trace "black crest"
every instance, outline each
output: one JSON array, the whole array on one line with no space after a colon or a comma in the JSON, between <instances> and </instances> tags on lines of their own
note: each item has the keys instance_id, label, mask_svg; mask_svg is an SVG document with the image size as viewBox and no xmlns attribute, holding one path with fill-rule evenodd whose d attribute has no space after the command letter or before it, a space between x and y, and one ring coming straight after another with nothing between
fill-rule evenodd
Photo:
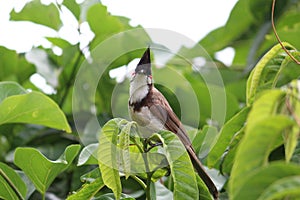
<instances>
[{"instance_id":1,"label":"black crest","mask_svg":"<svg viewBox=\"0 0 300 200\"><path fill-rule=\"evenodd\" d=\"M144 53L137 66L135 70L135 73L145 74L146 75L150 75L152 74L151 69L151 64L150 51L150 47L148 47L146 51Z\"/></svg>"}]
</instances>

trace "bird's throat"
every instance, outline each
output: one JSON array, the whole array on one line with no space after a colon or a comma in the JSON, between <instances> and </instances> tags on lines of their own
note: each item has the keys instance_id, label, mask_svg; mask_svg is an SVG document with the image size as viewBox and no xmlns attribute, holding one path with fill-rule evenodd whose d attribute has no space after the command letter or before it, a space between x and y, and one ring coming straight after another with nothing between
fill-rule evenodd
<instances>
[{"instance_id":1,"label":"bird's throat","mask_svg":"<svg viewBox=\"0 0 300 200\"><path fill-rule=\"evenodd\" d=\"M147 96L152 87L152 84L147 83L146 77L141 76L137 76L132 82L131 80L130 87L130 98L129 103L132 104L140 102Z\"/></svg>"}]
</instances>

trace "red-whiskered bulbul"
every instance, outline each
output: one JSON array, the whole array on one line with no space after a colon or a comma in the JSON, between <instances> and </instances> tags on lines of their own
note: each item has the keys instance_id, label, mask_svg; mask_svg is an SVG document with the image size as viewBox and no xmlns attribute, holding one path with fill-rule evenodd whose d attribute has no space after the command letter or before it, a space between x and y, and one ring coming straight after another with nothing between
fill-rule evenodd
<instances>
[{"instance_id":1,"label":"red-whiskered bulbul","mask_svg":"<svg viewBox=\"0 0 300 200\"><path fill-rule=\"evenodd\" d=\"M187 150L194 167L199 175L206 185L214 198L218 200L218 191L216 187L211 179L205 171L200 161L196 155L189 138L181 122L173 111L165 97L154 87L152 78L151 65L150 52L150 48L148 48L143 55L136 68L133 74L130 83L130 88L129 109L132 120L136 121L139 125L139 126L144 128L143 131L147 130L153 133L163 129L168 130L176 134L184 145Z\"/></svg>"}]
</instances>

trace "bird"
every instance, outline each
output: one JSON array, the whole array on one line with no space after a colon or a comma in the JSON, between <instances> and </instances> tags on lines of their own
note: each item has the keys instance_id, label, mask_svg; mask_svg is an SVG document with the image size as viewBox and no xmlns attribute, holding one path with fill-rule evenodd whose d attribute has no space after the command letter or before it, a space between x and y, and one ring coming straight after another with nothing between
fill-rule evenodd
<instances>
[{"instance_id":1,"label":"bird","mask_svg":"<svg viewBox=\"0 0 300 200\"><path fill-rule=\"evenodd\" d=\"M153 133L160 130L168 130L176 134L185 147L188 153L194 167L200 177L206 185L214 199L218 199L219 193L214 183L205 170L201 162L197 156L191 142L183 125L172 109L167 100L161 92L154 87L151 68L150 47L148 47L142 56L133 73L130 81L128 106L131 119L137 123L145 131L151 132Z\"/></svg>"}]
</instances>

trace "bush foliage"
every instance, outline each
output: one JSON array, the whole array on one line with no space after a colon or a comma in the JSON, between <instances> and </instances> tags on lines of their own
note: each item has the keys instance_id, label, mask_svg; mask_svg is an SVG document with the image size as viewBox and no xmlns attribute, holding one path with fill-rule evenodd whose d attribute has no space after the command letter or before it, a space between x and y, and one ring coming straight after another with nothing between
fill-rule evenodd
<instances>
[{"instance_id":1,"label":"bush foliage","mask_svg":"<svg viewBox=\"0 0 300 200\"><path fill-rule=\"evenodd\" d=\"M29 21L45 26L57 31L64 25L60 17L63 9L69 9L78 24L78 32L80 36L80 24L87 23L95 35L86 47L79 43L73 44L60 37L46 37L52 47L34 46L30 52L20 53L2 46L0 50L0 199L50 199L54 196L63 199L167 199L212 199L205 185L195 172L182 144L175 135L167 131L156 133L146 139L140 137L135 123L123 118L116 118L112 111L112 94L117 84L129 88L129 82L126 78L121 84L109 76L109 71L125 65L142 54L143 48L120 55L104 69L101 67L110 52L119 52L138 43L146 48L151 41L142 27L132 27L128 18L110 15L104 5L95 1L89 1L79 4L74 0L65 0L60 3L45 5L38 0L34 0L26 4L20 12L10 11L10 21ZM239 0L233 9L225 25L212 31L198 42L209 54L202 54L197 47L182 47L177 54L185 58L185 63L175 55L166 64L166 68L153 68L156 79L164 78L165 83L175 80L165 72L167 66L189 82L191 88L183 84L178 84L174 90L183 92L191 89L195 92L200 110L200 118L198 123L189 129L193 144L204 164L219 175L213 178L220 190L220 199L295 199L300 196L300 147L299 143L300 123L300 67L282 49L273 34L270 21L272 0ZM293 0L278 0L275 11L277 31L289 52L300 61L300 21L300 2ZM82 102L72 102L73 95L78 95L75 90L75 78L84 62L93 63L100 60L95 69L102 72L95 95L91 97L79 92L84 97ZM138 29L141 34L134 37L126 34L126 41L115 40L114 45L107 45L105 53L99 60L92 51L119 32ZM177 114L188 115L184 123L189 124L195 118L194 113L180 113L180 106L169 90L157 85L167 97ZM216 52L228 47L234 48L235 55L231 65L227 66L216 58ZM55 92L51 94L46 93L31 82L31 77L35 74L41 75ZM222 79L222 85L215 82L212 75L208 82L203 79L202 73L210 74L216 68L210 68L211 63L217 66ZM195 71L192 66L193 60L198 57L204 57L207 61L208 66ZM210 98L223 90L227 91L225 98L215 102ZM121 94L118 99L127 105L128 94ZM213 103L219 105L216 116L211 116ZM126 113L128 109L119 104L115 104ZM89 102L95 102L95 108L89 109ZM61 54L55 53L55 48L61 49ZM87 79L94 81L92 72ZM95 123L103 127L95 130ZM75 124L74 115L80 116ZM81 136L87 134L83 144ZM223 119L218 113L224 111ZM92 120L94 113L98 118Z\"/></svg>"}]
</instances>

